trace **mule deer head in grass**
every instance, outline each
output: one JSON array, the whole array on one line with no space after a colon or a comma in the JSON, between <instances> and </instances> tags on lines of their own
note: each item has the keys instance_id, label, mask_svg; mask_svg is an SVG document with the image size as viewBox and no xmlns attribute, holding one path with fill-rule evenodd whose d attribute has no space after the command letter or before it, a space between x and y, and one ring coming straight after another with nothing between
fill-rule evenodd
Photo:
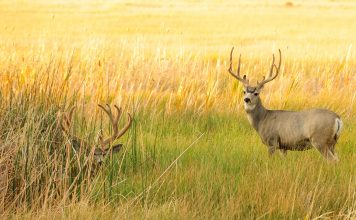
<instances>
[{"instance_id":1,"label":"mule deer head in grass","mask_svg":"<svg viewBox=\"0 0 356 220\"><path fill-rule=\"evenodd\" d=\"M110 122L112 126L113 132L112 136L105 139L104 140L101 131L95 147L93 151L94 160L100 165L105 157L111 152L116 153L120 151L122 144L118 144L112 145L114 141L118 139L126 133L130 127L132 122L132 117L128 112L128 120L125 126L119 131L118 125L120 117L121 117L122 111L118 106L114 105L116 111L116 115L114 115L109 105L103 106L99 104L98 106L106 113L109 118ZM89 155L91 152L88 142L72 134L71 134L70 130L72 122L73 114L75 107L74 107L67 113L63 114L61 123L62 129L64 133L68 138L70 142L76 153L80 152L82 149L86 155Z\"/></svg>"},{"instance_id":2,"label":"mule deer head in grass","mask_svg":"<svg viewBox=\"0 0 356 220\"><path fill-rule=\"evenodd\" d=\"M230 62L229 73L235 78L243 84L244 90L244 108L247 114L248 119L250 123L260 136L263 143L268 146L269 155L272 155L277 149L282 151L285 155L288 150L293 151L300 151L309 149L314 147L328 160L337 161L338 157L335 151L335 145L340 135L343 124L339 116L334 112L324 109L317 108L300 111L268 110L263 105L259 95L264 85L277 77L280 71L281 65L281 52L279 49L279 62L277 66L275 63L275 56L273 55L272 63L270 67L268 78L264 77L261 82L257 82L257 86L252 86L246 76L247 75L240 76L241 54L238 61L238 66L236 74L232 69L232 57L234 48L231 49L230 56Z\"/></svg>"}]
</instances>

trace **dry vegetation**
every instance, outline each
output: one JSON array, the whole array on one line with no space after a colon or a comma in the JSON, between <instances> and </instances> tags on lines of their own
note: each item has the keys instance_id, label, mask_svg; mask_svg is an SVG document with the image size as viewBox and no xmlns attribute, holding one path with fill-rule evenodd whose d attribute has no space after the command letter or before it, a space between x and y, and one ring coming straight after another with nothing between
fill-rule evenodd
<instances>
[{"instance_id":1,"label":"dry vegetation","mask_svg":"<svg viewBox=\"0 0 356 220\"><path fill-rule=\"evenodd\" d=\"M128 218L168 219L213 218L235 219L258 218L276 219L297 218L356 218L356 92L356 54L353 49L356 42L355 12L356 4L351 1L318 1L311 3L300 1L287 2L279 1L249 2L222 1L130 2L109 1L105 2L92 0L84 3L31 1L0 2L0 113L0 210L2 215L14 218ZM284 55L281 75L266 87L262 97L265 105L271 108L300 109L311 107L325 107L340 113L345 123L345 129L336 148L341 160L336 166L328 164L313 150L306 152L290 152L286 158L268 158L267 151L245 118L241 103L241 86L227 74L228 53L233 44L242 55L242 70L255 80L267 73L272 54L280 47ZM110 127L96 107L98 103L114 103L133 113L135 118L131 131L121 140L126 146L120 154L106 160L96 179L90 177L90 158L75 156L58 126L58 114L74 105L78 106L75 131L93 143L99 130Z\"/></svg>"}]
</instances>

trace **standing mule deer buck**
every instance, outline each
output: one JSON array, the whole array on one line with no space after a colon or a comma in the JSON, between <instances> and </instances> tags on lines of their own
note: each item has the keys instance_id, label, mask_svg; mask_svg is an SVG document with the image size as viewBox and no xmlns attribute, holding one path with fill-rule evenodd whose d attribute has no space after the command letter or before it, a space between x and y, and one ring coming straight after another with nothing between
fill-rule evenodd
<instances>
[{"instance_id":1,"label":"standing mule deer buck","mask_svg":"<svg viewBox=\"0 0 356 220\"><path fill-rule=\"evenodd\" d=\"M252 126L257 131L263 142L268 148L269 155L272 155L278 149L285 155L288 150L293 151L301 151L311 149L313 145L322 155L326 159L332 161L338 161L338 157L335 151L335 145L340 135L343 123L338 115L331 111L324 109L311 109L300 111L268 110L263 105L259 96L262 89L265 84L275 79L279 73L281 65L281 52L279 49L279 62L278 67L275 63L275 58L274 54L269 74L266 80L264 76L262 82L257 82L257 86L251 86L246 76L240 77L241 54L238 63L238 68L235 74L232 69L232 58L234 48L232 48L230 55L230 62L229 73L244 85L244 108L247 114L247 118Z\"/></svg>"},{"instance_id":2,"label":"standing mule deer buck","mask_svg":"<svg viewBox=\"0 0 356 220\"><path fill-rule=\"evenodd\" d=\"M128 112L128 121L127 123L120 132L118 128L118 123L121 116L122 110L118 106L114 105L117 113L116 117L112 112L111 108L107 103L105 107L99 104L98 106L107 114L109 118L112 125L113 133L111 137L105 139L104 140L101 131L99 137L93 152L95 162L100 166L105 157L112 151L112 153L116 153L120 151L122 144L117 144L112 146L113 142L118 139L125 134L130 127L132 122L132 117ZM91 153L90 145L86 141L71 134L70 129L72 122L73 113L75 108L74 106L69 112L63 115L61 123L62 129L64 133L68 138L70 142L76 153L78 153L82 150L84 150L85 154L88 155ZM87 147L83 149L80 147Z\"/></svg>"}]
</instances>

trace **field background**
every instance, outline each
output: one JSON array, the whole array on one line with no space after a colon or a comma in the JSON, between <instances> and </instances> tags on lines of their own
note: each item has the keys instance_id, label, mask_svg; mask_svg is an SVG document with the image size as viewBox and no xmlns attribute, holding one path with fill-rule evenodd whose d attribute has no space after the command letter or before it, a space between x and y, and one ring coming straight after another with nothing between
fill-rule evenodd
<instances>
[{"instance_id":1,"label":"field background","mask_svg":"<svg viewBox=\"0 0 356 220\"><path fill-rule=\"evenodd\" d=\"M337 219L356 218L356 54L354 49L356 42L356 3L352 1L151 1L15 1L0 1L0 145L0 211L3 217L57 219L97 218L174 219L271 219L322 218ZM241 101L242 94L241 85L230 77L227 71L229 51L235 45L235 57L242 53L242 71L254 82L267 73L271 62L272 54L281 49L283 58L281 72L277 79L265 86L261 99L267 108L297 110L312 107L325 107L340 114L344 122L344 130L336 148L341 161L337 164L327 164L315 150L304 152L291 152L284 158L277 154L270 159L265 147L246 119ZM97 108L98 103L118 104L134 115L134 122L129 132L120 140L126 146L119 154L107 159L96 177L90 178L90 163L83 157L73 156L70 145L58 126L60 115L72 106L77 106L73 132L84 138L94 145L97 132L102 128L108 136L110 131L107 118Z\"/></svg>"}]
</instances>

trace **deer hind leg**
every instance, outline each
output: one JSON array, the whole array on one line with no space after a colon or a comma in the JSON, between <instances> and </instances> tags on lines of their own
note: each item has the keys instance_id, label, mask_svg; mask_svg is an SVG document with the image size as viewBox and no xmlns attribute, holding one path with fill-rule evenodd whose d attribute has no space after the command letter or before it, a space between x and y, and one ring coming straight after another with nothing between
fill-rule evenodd
<instances>
[{"instance_id":1,"label":"deer hind leg","mask_svg":"<svg viewBox=\"0 0 356 220\"><path fill-rule=\"evenodd\" d=\"M329 146L328 148L328 144L323 144L312 142L312 144L321 154L326 160L333 162L337 162L338 160L338 159L337 155L334 155L332 151L332 149L331 151Z\"/></svg>"},{"instance_id":2,"label":"deer hind leg","mask_svg":"<svg viewBox=\"0 0 356 220\"><path fill-rule=\"evenodd\" d=\"M326 160L331 161L337 161L337 158L335 158L331 151L326 147L316 147L317 149Z\"/></svg>"},{"instance_id":3,"label":"deer hind leg","mask_svg":"<svg viewBox=\"0 0 356 220\"><path fill-rule=\"evenodd\" d=\"M335 144L330 144L332 145L328 145L330 146L329 149L329 150L333 155L336 159L338 162L339 159L337 153L335 151Z\"/></svg>"},{"instance_id":4,"label":"deer hind leg","mask_svg":"<svg viewBox=\"0 0 356 220\"><path fill-rule=\"evenodd\" d=\"M334 158L335 161L339 161L338 157L335 151L335 147L336 143L337 140L333 138L331 138L327 143L328 148L327 146L327 148Z\"/></svg>"},{"instance_id":5,"label":"deer hind leg","mask_svg":"<svg viewBox=\"0 0 356 220\"><path fill-rule=\"evenodd\" d=\"M330 149L327 149L328 158L332 158L329 160L333 162L338 162L339 160L337 155L332 153Z\"/></svg>"}]
</instances>

